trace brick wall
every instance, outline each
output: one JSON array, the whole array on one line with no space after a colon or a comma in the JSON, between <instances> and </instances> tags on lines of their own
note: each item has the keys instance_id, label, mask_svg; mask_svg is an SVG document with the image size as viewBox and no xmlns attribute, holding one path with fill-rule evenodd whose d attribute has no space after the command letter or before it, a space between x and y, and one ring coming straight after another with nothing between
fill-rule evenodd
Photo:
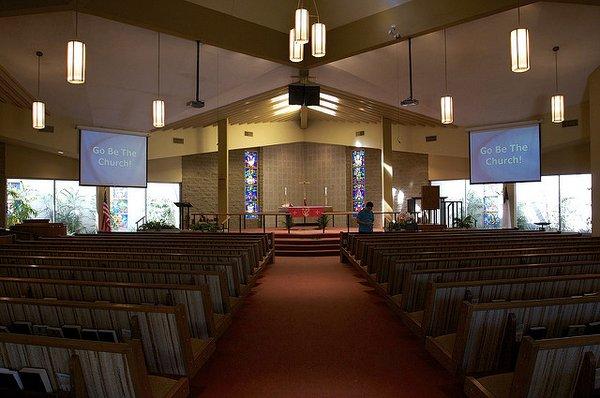
<instances>
[{"instance_id":1,"label":"brick wall","mask_svg":"<svg viewBox=\"0 0 600 398\"><path fill-rule=\"evenodd\" d=\"M193 213L211 213L216 212L218 208L217 197L217 185L218 181L217 160L217 152L211 153L192 155L182 157L182 200L190 202L194 206L190 212Z\"/></svg>"},{"instance_id":2,"label":"brick wall","mask_svg":"<svg viewBox=\"0 0 600 398\"><path fill-rule=\"evenodd\" d=\"M328 186L328 203L337 211L352 211L351 186L351 153L355 148L335 145L308 143L289 144L268 146L257 149L259 153L259 203L263 211L276 211L284 201L284 187L288 188L288 198L291 203L299 205L303 203L303 191L300 181L308 181L307 194L309 204L324 204L324 187ZM217 208L217 153L202 154L182 157L182 198L195 206L192 212L215 212ZM395 208L400 211L406 210L406 198L420 195L420 187L428 183L428 166L427 155L402 152L394 152L392 165L394 169L393 185L395 194ZM243 150L231 150L229 154L229 213L244 212ZM381 150L366 148L366 200L374 202L375 211L381 211L382 185ZM238 219L231 219L231 229L238 228ZM274 226L274 219L269 218L266 226ZM259 226L256 222L248 221L248 226ZM336 225L345 225L345 221L340 218ZM280 227L283 221L279 220Z\"/></svg>"},{"instance_id":3,"label":"brick wall","mask_svg":"<svg viewBox=\"0 0 600 398\"><path fill-rule=\"evenodd\" d=\"M398 152L394 151L392 159L393 174L393 178L392 182L394 198L394 210L399 211L407 211L407 199L417 196L421 196L421 186L428 185L429 181L428 170L428 154L421 154L405 152Z\"/></svg>"}]
</instances>

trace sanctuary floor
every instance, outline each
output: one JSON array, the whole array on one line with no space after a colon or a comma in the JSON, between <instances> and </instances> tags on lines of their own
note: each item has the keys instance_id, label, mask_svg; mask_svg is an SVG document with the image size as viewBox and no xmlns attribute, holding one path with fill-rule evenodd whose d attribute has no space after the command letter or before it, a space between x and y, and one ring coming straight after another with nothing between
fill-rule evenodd
<instances>
[{"instance_id":1,"label":"sanctuary floor","mask_svg":"<svg viewBox=\"0 0 600 398\"><path fill-rule=\"evenodd\" d=\"M217 344L217 350L211 359L192 382L192 396L197 397L461 397L462 385L431 358L420 342L387 307L383 300L348 266L341 264L338 257L320 258L305 257L301 258L278 257L275 264L267 270L234 318L231 326Z\"/></svg>"}]
</instances>

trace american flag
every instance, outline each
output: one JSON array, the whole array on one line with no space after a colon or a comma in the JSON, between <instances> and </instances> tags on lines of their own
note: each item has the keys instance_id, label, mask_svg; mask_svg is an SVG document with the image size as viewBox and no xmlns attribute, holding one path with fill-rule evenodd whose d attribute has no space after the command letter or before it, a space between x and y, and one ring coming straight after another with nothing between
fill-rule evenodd
<instances>
[{"instance_id":1,"label":"american flag","mask_svg":"<svg viewBox=\"0 0 600 398\"><path fill-rule=\"evenodd\" d=\"M107 195L105 191L102 206L102 222L100 230L102 232L111 232L110 207L109 209L109 207L107 199Z\"/></svg>"}]
</instances>

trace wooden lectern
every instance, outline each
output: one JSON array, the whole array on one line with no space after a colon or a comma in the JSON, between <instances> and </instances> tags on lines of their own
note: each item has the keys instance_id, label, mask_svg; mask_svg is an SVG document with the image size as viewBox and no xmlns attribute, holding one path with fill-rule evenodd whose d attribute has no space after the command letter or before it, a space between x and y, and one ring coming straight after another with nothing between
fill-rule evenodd
<instances>
[{"instance_id":1,"label":"wooden lectern","mask_svg":"<svg viewBox=\"0 0 600 398\"><path fill-rule=\"evenodd\" d=\"M194 206L191 203L187 202L174 202L174 203L180 210L180 229L183 230L188 230L190 225L190 208Z\"/></svg>"}]
</instances>

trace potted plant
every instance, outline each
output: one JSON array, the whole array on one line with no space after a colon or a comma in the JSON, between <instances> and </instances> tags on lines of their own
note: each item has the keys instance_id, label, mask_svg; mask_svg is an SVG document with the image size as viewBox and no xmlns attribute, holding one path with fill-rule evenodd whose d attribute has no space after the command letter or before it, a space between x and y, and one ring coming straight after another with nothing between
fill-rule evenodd
<instances>
[{"instance_id":1,"label":"potted plant","mask_svg":"<svg viewBox=\"0 0 600 398\"><path fill-rule=\"evenodd\" d=\"M324 233L325 231L325 230L328 225L330 220L328 215L323 214L317 218L317 223L319 227L320 230L321 228Z\"/></svg>"},{"instance_id":2,"label":"potted plant","mask_svg":"<svg viewBox=\"0 0 600 398\"><path fill-rule=\"evenodd\" d=\"M173 231L177 229L174 225L166 223L163 219L158 221L149 221L141 225L138 229L138 231L153 231L157 232L166 231Z\"/></svg>"},{"instance_id":3,"label":"potted plant","mask_svg":"<svg viewBox=\"0 0 600 398\"><path fill-rule=\"evenodd\" d=\"M473 227L475 223L475 219L473 216L469 215L461 219L460 217L456 217L453 221L453 226L456 228L461 228L468 229L473 228Z\"/></svg>"}]
</instances>

